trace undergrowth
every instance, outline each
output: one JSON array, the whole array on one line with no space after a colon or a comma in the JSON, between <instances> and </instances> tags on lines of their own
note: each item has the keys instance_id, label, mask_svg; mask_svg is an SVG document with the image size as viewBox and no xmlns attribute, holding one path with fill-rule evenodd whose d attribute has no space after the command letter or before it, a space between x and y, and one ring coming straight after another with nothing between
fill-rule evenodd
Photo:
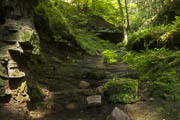
<instances>
[{"instance_id":1,"label":"undergrowth","mask_svg":"<svg viewBox=\"0 0 180 120\"><path fill-rule=\"evenodd\" d=\"M48 20L50 29L53 33L53 37L56 42L64 43L69 46L74 47L74 43L78 44L79 46L89 54L92 55L97 54L97 52L101 52L105 49L104 48L100 43L100 39L94 34L89 32L84 28L81 25L85 24L87 21L87 15L78 9L78 8L67 3L62 1L49 0L45 2L40 2L39 4L35 9L36 14L37 14L44 17ZM70 38L72 40L69 40L68 36L72 36L76 39Z\"/></svg>"},{"instance_id":2,"label":"undergrowth","mask_svg":"<svg viewBox=\"0 0 180 120\"><path fill-rule=\"evenodd\" d=\"M180 35L180 17L178 16L175 17L176 20L174 21L170 24L164 25L164 24L157 26L152 26L152 25L148 27L141 28L137 31L130 33L129 34L129 40L128 45L127 45L129 49L136 50L136 51L140 50L151 49L164 47L173 49L179 47L180 43L180 40L178 36Z\"/></svg>"},{"instance_id":3,"label":"undergrowth","mask_svg":"<svg viewBox=\"0 0 180 120\"><path fill-rule=\"evenodd\" d=\"M115 78L117 77L114 78L106 83L104 86L104 90L105 94L107 94L109 96L109 100L116 103L116 102L127 103L131 103L136 101L138 97L137 98L138 88L138 81L136 80L131 79L127 78Z\"/></svg>"},{"instance_id":4,"label":"undergrowth","mask_svg":"<svg viewBox=\"0 0 180 120\"><path fill-rule=\"evenodd\" d=\"M180 51L171 51L164 48L159 49L151 50L146 50L139 53L131 51L126 53L122 58L124 62L128 63L131 68L137 70L137 75L142 83L144 83L144 87L148 88L149 95L155 97L160 97L165 99L180 100L180 75L178 74L180 70L179 68L180 64L180 54L179 56Z\"/></svg>"}]
</instances>

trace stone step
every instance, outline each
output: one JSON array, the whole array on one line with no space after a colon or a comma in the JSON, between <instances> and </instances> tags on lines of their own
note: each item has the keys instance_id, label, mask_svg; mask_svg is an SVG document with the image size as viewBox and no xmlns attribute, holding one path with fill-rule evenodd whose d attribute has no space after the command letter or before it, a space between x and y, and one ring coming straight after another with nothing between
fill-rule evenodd
<instances>
[{"instance_id":1,"label":"stone step","mask_svg":"<svg viewBox=\"0 0 180 120\"><path fill-rule=\"evenodd\" d=\"M9 44L16 44L16 40L0 40L3 42Z\"/></svg>"},{"instance_id":2,"label":"stone step","mask_svg":"<svg viewBox=\"0 0 180 120\"><path fill-rule=\"evenodd\" d=\"M23 50L22 49L14 48L10 48L7 50L11 53L9 54L22 54L23 52Z\"/></svg>"},{"instance_id":3,"label":"stone step","mask_svg":"<svg viewBox=\"0 0 180 120\"><path fill-rule=\"evenodd\" d=\"M87 99L88 106L97 106L101 105L102 101L102 96L100 95L94 95L92 96L88 96Z\"/></svg>"},{"instance_id":4,"label":"stone step","mask_svg":"<svg viewBox=\"0 0 180 120\"><path fill-rule=\"evenodd\" d=\"M10 79L14 79L21 78L25 77L25 73L21 71L20 72L17 68L13 69L8 68L8 75Z\"/></svg>"}]
</instances>

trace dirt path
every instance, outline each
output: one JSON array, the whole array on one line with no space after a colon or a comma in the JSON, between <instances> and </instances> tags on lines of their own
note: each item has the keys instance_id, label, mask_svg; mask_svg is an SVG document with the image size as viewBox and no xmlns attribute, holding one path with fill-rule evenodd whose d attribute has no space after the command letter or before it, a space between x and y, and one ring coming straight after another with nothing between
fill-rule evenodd
<instances>
[{"instance_id":1,"label":"dirt path","mask_svg":"<svg viewBox=\"0 0 180 120\"><path fill-rule=\"evenodd\" d=\"M38 81L39 87L41 87L43 92L46 96L43 101L31 101L28 106L24 105L13 105L9 103L3 104L0 108L0 112L1 120L26 120L30 119L37 120L105 120L106 116L111 113L114 106L119 106L123 110L131 117L135 120L178 120L177 118L180 107L179 103L165 102L161 100L149 101L142 101L132 104L123 105L119 104L115 104L108 102L107 98L103 96L103 98L101 106L95 107L88 107L86 99L88 95L93 95L97 94L96 88L101 85L115 76L124 77L132 77L132 70L129 69L127 64L120 62L116 64L111 65L107 65L103 64L102 57L98 56L87 56L83 58L71 60L71 62L62 62L64 63L57 62L57 59L51 59L51 62L41 64L35 68L37 72L32 73L34 78ZM90 87L87 89L80 89L79 85L80 81L86 81L90 83ZM100 77L96 77L99 75L93 75L96 73L100 74Z\"/></svg>"}]
</instances>

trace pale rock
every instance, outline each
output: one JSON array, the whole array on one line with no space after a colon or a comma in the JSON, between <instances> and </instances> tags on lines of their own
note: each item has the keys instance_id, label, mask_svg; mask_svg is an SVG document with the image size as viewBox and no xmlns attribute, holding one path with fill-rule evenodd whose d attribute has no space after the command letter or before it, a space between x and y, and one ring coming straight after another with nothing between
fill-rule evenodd
<instances>
[{"instance_id":1,"label":"pale rock","mask_svg":"<svg viewBox=\"0 0 180 120\"><path fill-rule=\"evenodd\" d=\"M78 106L74 103L70 103L72 104L67 104L66 107L66 109L71 110L75 110L77 107Z\"/></svg>"},{"instance_id":2,"label":"pale rock","mask_svg":"<svg viewBox=\"0 0 180 120\"><path fill-rule=\"evenodd\" d=\"M126 113L125 113L117 107L115 107L111 114L105 119L108 120L130 120L130 119Z\"/></svg>"},{"instance_id":3,"label":"pale rock","mask_svg":"<svg viewBox=\"0 0 180 120\"><path fill-rule=\"evenodd\" d=\"M95 95L87 97L87 100L88 106L96 106L101 105L102 101L102 99L101 95Z\"/></svg>"},{"instance_id":4,"label":"pale rock","mask_svg":"<svg viewBox=\"0 0 180 120\"><path fill-rule=\"evenodd\" d=\"M81 87L79 88L85 89L89 87L91 85L89 83L85 81L81 81L79 86Z\"/></svg>"},{"instance_id":5,"label":"pale rock","mask_svg":"<svg viewBox=\"0 0 180 120\"><path fill-rule=\"evenodd\" d=\"M97 93L103 95L104 93L103 86L100 86L96 88Z\"/></svg>"}]
</instances>

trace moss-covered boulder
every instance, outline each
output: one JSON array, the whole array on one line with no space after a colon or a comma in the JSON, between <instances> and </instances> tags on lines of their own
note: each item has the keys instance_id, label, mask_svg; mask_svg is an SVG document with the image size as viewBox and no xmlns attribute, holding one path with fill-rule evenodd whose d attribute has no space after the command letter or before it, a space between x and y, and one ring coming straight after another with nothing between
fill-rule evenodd
<instances>
[{"instance_id":1,"label":"moss-covered boulder","mask_svg":"<svg viewBox=\"0 0 180 120\"><path fill-rule=\"evenodd\" d=\"M104 91L106 95L108 95L110 101L117 103L115 102L126 103L131 103L136 101L137 100L138 88L138 81L133 79L125 78L115 78L107 82L104 86Z\"/></svg>"}]
</instances>

